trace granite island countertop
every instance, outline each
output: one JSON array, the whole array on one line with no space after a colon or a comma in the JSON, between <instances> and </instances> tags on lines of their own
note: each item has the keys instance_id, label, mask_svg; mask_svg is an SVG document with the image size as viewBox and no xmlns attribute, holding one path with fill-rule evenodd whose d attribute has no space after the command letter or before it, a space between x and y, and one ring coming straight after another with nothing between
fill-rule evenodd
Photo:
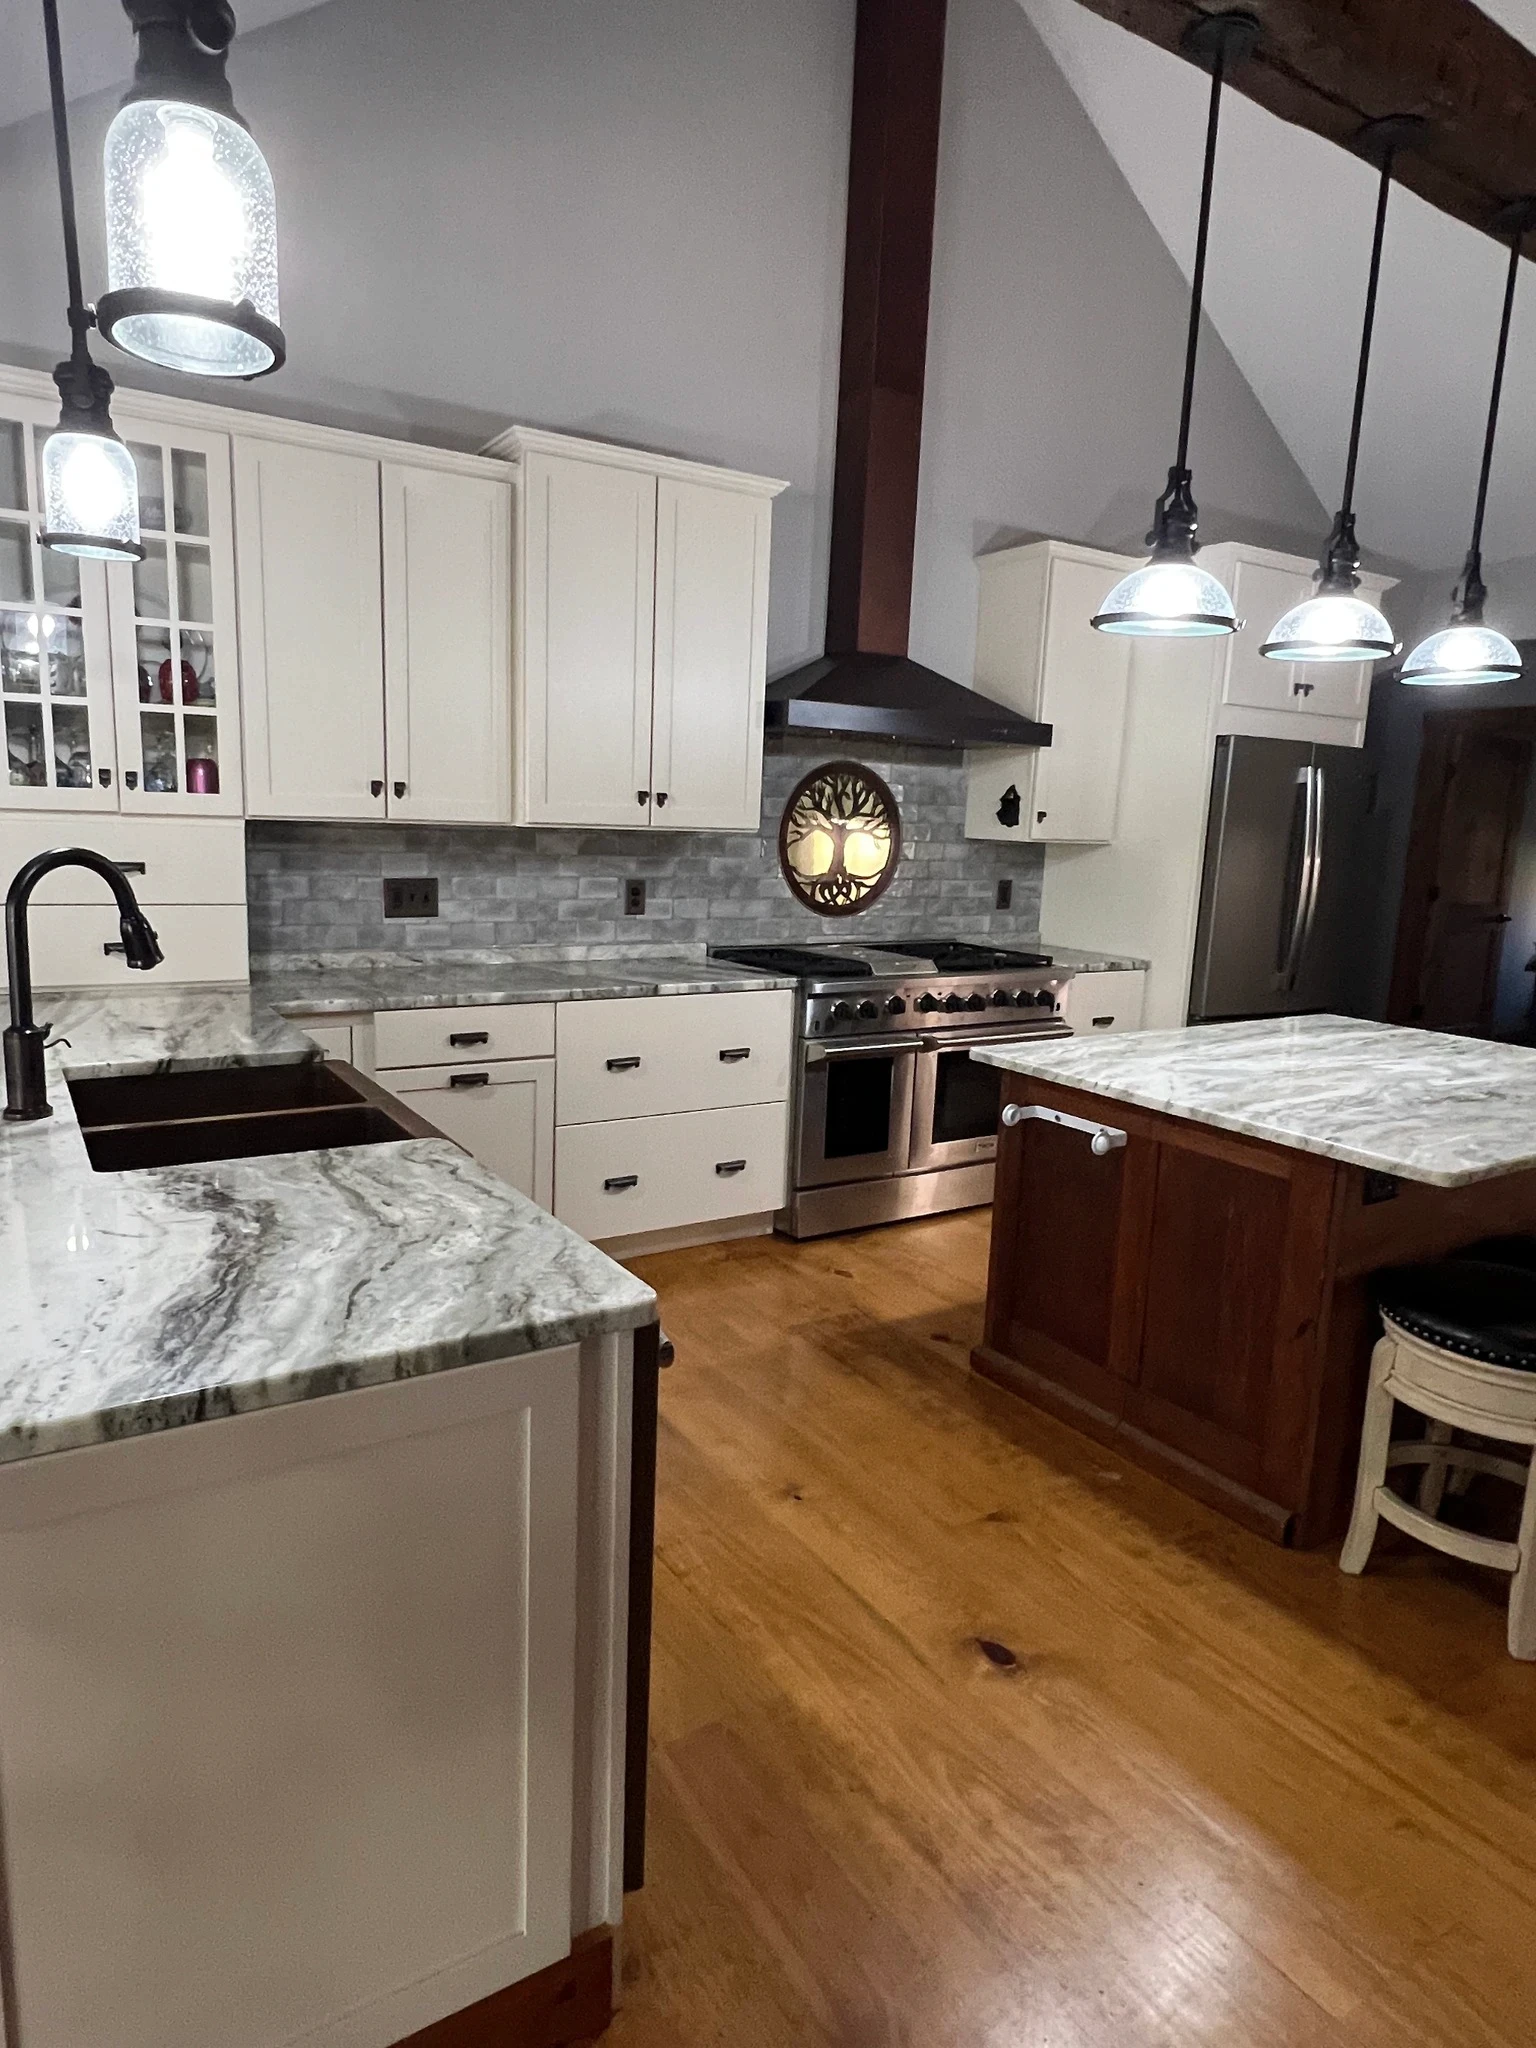
<instances>
[{"instance_id":1,"label":"granite island countertop","mask_svg":"<svg viewBox=\"0 0 1536 2048\"><path fill-rule=\"evenodd\" d=\"M972 1057L998 1068L1411 1180L1448 1188L1536 1168L1536 1050L1333 1016L1309 1016L977 1049Z\"/></svg>"},{"instance_id":2,"label":"granite island countertop","mask_svg":"<svg viewBox=\"0 0 1536 2048\"><path fill-rule=\"evenodd\" d=\"M656 1314L653 1291L446 1140L423 1140L121 1173L93 1172L67 1090L66 1078L314 1060L314 1044L247 992L167 991L162 994L40 998L40 1011L69 1042L47 1055L52 1118L0 1127L0 1463L539 1350L646 1324Z\"/></svg>"}]
</instances>

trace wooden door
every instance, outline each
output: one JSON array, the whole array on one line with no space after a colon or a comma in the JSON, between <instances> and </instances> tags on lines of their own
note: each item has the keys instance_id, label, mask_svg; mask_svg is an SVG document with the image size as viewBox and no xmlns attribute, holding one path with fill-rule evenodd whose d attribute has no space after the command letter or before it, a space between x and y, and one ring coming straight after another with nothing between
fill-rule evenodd
<instances>
[{"instance_id":1,"label":"wooden door","mask_svg":"<svg viewBox=\"0 0 1536 2048\"><path fill-rule=\"evenodd\" d=\"M652 817L651 747L657 479L630 468L532 452L525 458L522 476L516 734L519 763L519 822L581 826L646 826Z\"/></svg>"},{"instance_id":2,"label":"wooden door","mask_svg":"<svg viewBox=\"0 0 1536 2048\"><path fill-rule=\"evenodd\" d=\"M1108 842L1114 838L1132 643L1127 638L1095 632L1088 622L1103 599L1104 567L1055 556L1051 561L1038 716L1053 727L1051 745L1036 754L1031 810L1025 819L1028 837L1041 842Z\"/></svg>"},{"instance_id":3,"label":"wooden door","mask_svg":"<svg viewBox=\"0 0 1536 2048\"><path fill-rule=\"evenodd\" d=\"M511 822L510 654L511 483L390 462L381 466L384 582L387 808L392 819L449 822L506 823Z\"/></svg>"},{"instance_id":4,"label":"wooden door","mask_svg":"<svg viewBox=\"0 0 1536 2048\"><path fill-rule=\"evenodd\" d=\"M1527 738L1448 721L1426 730L1400 920L1389 1013L1393 1021L1476 1035L1490 1032L1505 931L1514 854L1524 808L1533 745Z\"/></svg>"},{"instance_id":5,"label":"wooden door","mask_svg":"<svg viewBox=\"0 0 1536 2048\"><path fill-rule=\"evenodd\" d=\"M761 819L762 750L771 518L770 502L761 496L699 482L663 479L658 482L653 740L654 824L664 829L758 830Z\"/></svg>"},{"instance_id":6,"label":"wooden door","mask_svg":"<svg viewBox=\"0 0 1536 2048\"><path fill-rule=\"evenodd\" d=\"M143 562L107 569L117 740L123 811L187 816L243 815L243 784L235 572L229 437L126 416L117 419L138 471Z\"/></svg>"},{"instance_id":7,"label":"wooden door","mask_svg":"<svg viewBox=\"0 0 1536 2048\"><path fill-rule=\"evenodd\" d=\"M367 457L237 435L234 454L248 814L289 818L364 819L385 817L384 700L379 464Z\"/></svg>"},{"instance_id":8,"label":"wooden door","mask_svg":"<svg viewBox=\"0 0 1536 2048\"><path fill-rule=\"evenodd\" d=\"M4 730L5 762L0 778L0 807L23 811L117 811L118 793L105 570L103 564L41 548L37 537L42 525L38 453L58 418L58 403L9 395L0 400L0 723Z\"/></svg>"}]
</instances>

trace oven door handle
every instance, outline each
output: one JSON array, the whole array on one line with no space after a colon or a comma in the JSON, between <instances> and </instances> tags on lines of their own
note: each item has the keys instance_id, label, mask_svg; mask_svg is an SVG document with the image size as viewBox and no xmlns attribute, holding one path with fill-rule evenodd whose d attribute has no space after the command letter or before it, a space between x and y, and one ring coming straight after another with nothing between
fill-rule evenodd
<instances>
[{"instance_id":1,"label":"oven door handle","mask_svg":"<svg viewBox=\"0 0 1536 2048\"><path fill-rule=\"evenodd\" d=\"M873 1039L828 1045L819 1042L806 1044L804 1050L805 1065L811 1065L846 1057L887 1055L904 1052L917 1052L920 1042L914 1033L898 1039Z\"/></svg>"},{"instance_id":2,"label":"oven door handle","mask_svg":"<svg viewBox=\"0 0 1536 2048\"><path fill-rule=\"evenodd\" d=\"M918 1043L924 1052L947 1049L968 1050L991 1046L1004 1047L1017 1044L1029 1044L1046 1038L1072 1035L1070 1027L1059 1019L1054 1022L1046 1022L1029 1031L1012 1030L919 1034Z\"/></svg>"}]
</instances>

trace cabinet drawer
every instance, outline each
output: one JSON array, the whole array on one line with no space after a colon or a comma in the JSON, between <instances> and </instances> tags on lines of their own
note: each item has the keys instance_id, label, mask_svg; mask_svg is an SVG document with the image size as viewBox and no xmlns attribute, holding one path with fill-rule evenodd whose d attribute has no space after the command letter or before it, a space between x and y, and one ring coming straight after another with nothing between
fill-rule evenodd
<instances>
[{"instance_id":1,"label":"cabinet drawer","mask_svg":"<svg viewBox=\"0 0 1536 2048\"><path fill-rule=\"evenodd\" d=\"M1063 1007L1065 1019L1074 1033L1086 1036L1102 1036L1141 1029L1146 975L1140 970L1076 974L1070 982Z\"/></svg>"},{"instance_id":2,"label":"cabinet drawer","mask_svg":"<svg viewBox=\"0 0 1536 2048\"><path fill-rule=\"evenodd\" d=\"M389 1089L492 1172L547 1208L552 1198L555 1062L531 1059L458 1066L448 1065L391 1070L384 1080Z\"/></svg>"},{"instance_id":3,"label":"cabinet drawer","mask_svg":"<svg viewBox=\"0 0 1536 2048\"><path fill-rule=\"evenodd\" d=\"M507 1058L548 1058L555 1052L555 1013L553 1004L509 1004L378 1012L375 1019L376 1064L379 1069L463 1062L478 1063Z\"/></svg>"},{"instance_id":4,"label":"cabinet drawer","mask_svg":"<svg viewBox=\"0 0 1536 2048\"><path fill-rule=\"evenodd\" d=\"M146 905L147 914L157 934L164 957L163 964L149 973L128 969L121 954L105 954L106 944L121 944L117 907L108 896L100 905L34 905L30 918L33 982L38 989L123 988L147 994L171 984L241 985L249 980L246 914L243 905Z\"/></svg>"},{"instance_id":5,"label":"cabinet drawer","mask_svg":"<svg viewBox=\"0 0 1536 2048\"><path fill-rule=\"evenodd\" d=\"M173 821L112 816L98 818L35 817L0 819L0 889L4 888L24 861L47 847L82 846L117 862L141 864L143 871L128 873L136 894L146 906L168 904L244 904L246 895L244 823L237 819ZM108 901L106 886L98 876L79 868L64 868L46 877L35 890L33 904L95 904Z\"/></svg>"},{"instance_id":6,"label":"cabinet drawer","mask_svg":"<svg viewBox=\"0 0 1536 2048\"><path fill-rule=\"evenodd\" d=\"M558 1122L569 1125L784 1100L789 1092L793 992L772 990L579 1002L560 1005L558 1021Z\"/></svg>"},{"instance_id":7,"label":"cabinet drawer","mask_svg":"<svg viewBox=\"0 0 1536 2048\"><path fill-rule=\"evenodd\" d=\"M787 1104L769 1104L563 1127L556 1132L556 1215L578 1233L594 1241L772 1211L782 1206L785 1190Z\"/></svg>"}]
</instances>

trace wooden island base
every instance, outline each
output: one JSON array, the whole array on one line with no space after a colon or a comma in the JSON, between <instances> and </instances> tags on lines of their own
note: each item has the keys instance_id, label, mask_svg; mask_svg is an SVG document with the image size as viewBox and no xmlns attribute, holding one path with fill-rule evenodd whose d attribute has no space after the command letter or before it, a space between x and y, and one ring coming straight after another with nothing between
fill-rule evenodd
<instances>
[{"instance_id":1,"label":"wooden island base","mask_svg":"<svg viewBox=\"0 0 1536 2048\"><path fill-rule=\"evenodd\" d=\"M1311 1546L1336 1538L1348 1520L1371 1347L1379 1330L1368 1279L1383 1267L1433 1258L1492 1234L1536 1231L1536 1172L1524 1171L1450 1190L1403 1180L1054 1084L1008 1074L1004 1100L1043 1105L1125 1130L1125 1147L1096 1157L1083 1133L1034 1119L1001 1132L984 1338L971 1359L977 1372L1042 1406L1276 1542Z\"/></svg>"}]
</instances>

